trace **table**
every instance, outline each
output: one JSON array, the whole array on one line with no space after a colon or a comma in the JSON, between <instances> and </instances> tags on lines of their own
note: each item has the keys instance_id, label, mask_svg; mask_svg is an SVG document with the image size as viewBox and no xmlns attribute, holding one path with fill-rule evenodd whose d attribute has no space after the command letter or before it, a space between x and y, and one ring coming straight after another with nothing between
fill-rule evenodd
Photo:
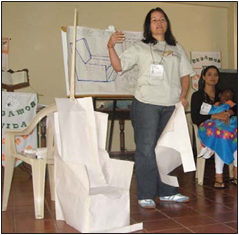
<instances>
[{"instance_id":1,"label":"table","mask_svg":"<svg viewBox=\"0 0 239 235\"><path fill-rule=\"evenodd\" d=\"M120 101L132 101L132 98L95 98L93 99L94 105L94 109L97 111L103 112L109 114L109 118L107 119L111 121L111 123L110 128L108 150L109 154L111 157L115 157L134 158L134 155L135 151L127 151L125 148L125 132L124 134L125 126L125 120L130 120L130 110L129 108L119 109L117 107L117 102ZM120 151L113 151L111 150L112 146L114 123L117 119L119 121L120 139ZM96 108L96 102L99 101L113 101L113 104L112 109L104 108Z\"/></svg>"}]
</instances>

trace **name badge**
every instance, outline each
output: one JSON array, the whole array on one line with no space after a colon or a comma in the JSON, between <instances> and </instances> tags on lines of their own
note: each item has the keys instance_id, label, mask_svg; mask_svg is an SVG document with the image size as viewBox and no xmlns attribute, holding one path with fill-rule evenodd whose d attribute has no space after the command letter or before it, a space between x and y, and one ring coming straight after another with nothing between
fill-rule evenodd
<instances>
[{"instance_id":1,"label":"name badge","mask_svg":"<svg viewBox=\"0 0 239 235\"><path fill-rule=\"evenodd\" d=\"M150 67L150 79L153 80L157 79L162 80L163 80L164 69L163 65L159 64L151 64Z\"/></svg>"},{"instance_id":2,"label":"name badge","mask_svg":"<svg viewBox=\"0 0 239 235\"><path fill-rule=\"evenodd\" d=\"M211 105L207 103L203 102L201 106L200 113L202 115L208 115L212 106L213 105Z\"/></svg>"}]
</instances>

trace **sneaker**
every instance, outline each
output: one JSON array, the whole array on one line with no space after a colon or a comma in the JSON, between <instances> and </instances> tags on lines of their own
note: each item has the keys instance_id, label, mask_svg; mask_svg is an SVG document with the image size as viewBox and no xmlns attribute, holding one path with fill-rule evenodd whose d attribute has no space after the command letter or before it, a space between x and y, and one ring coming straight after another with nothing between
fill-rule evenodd
<instances>
[{"instance_id":1,"label":"sneaker","mask_svg":"<svg viewBox=\"0 0 239 235\"><path fill-rule=\"evenodd\" d=\"M156 207L156 206L155 202L151 199L145 199L141 200L138 200L138 204L139 203L141 207L151 209Z\"/></svg>"},{"instance_id":2,"label":"sneaker","mask_svg":"<svg viewBox=\"0 0 239 235\"><path fill-rule=\"evenodd\" d=\"M162 201L173 202L189 202L190 198L186 196L180 194L175 194L177 195L168 196L160 197L158 198Z\"/></svg>"}]
</instances>

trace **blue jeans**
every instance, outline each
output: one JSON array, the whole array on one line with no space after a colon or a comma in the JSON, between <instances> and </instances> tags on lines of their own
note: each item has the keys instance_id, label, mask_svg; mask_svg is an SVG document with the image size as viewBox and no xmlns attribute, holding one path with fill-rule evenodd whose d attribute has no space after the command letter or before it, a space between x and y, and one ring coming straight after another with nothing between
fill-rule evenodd
<instances>
[{"instance_id":1,"label":"blue jeans","mask_svg":"<svg viewBox=\"0 0 239 235\"><path fill-rule=\"evenodd\" d=\"M170 107L155 105L147 104L140 102L134 98L132 103L131 110L131 119L134 130L134 138L136 146L135 159L136 174L138 197L139 200L146 199L153 199L157 196L169 196L177 194L178 192L177 188L172 186L167 185L161 182L156 162L155 148L158 140L160 136L172 114L176 106L168 106Z\"/></svg>"}]
</instances>

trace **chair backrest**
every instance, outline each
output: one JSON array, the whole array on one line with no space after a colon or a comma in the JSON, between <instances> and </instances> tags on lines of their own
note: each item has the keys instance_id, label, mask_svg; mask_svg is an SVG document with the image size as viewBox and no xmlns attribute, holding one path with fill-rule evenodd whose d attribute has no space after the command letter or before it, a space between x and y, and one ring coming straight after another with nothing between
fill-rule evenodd
<instances>
[{"instance_id":1,"label":"chair backrest","mask_svg":"<svg viewBox=\"0 0 239 235\"><path fill-rule=\"evenodd\" d=\"M91 187L98 187L106 185L105 177L103 173L102 166L104 164L99 157L99 147L104 149L106 144L107 122L107 115L94 112L92 98L88 97L75 100L65 99L56 99L58 114L55 118L55 120L59 125L54 128L59 129L56 142L58 146L58 152L63 161L78 164L82 164L86 165L89 176L90 184Z\"/></svg>"},{"instance_id":2,"label":"chair backrest","mask_svg":"<svg viewBox=\"0 0 239 235\"><path fill-rule=\"evenodd\" d=\"M189 125L191 125L193 130L196 144L197 156L200 152L202 147L201 148L201 143L199 138L198 135L198 126L192 122L191 116L190 112L188 116L187 114L187 117ZM192 137L191 139L193 139Z\"/></svg>"},{"instance_id":3,"label":"chair backrest","mask_svg":"<svg viewBox=\"0 0 239 235\"><path fill-rule=\"evenodd\" d=\"M53 115L57 110L56 104L54 103L44 108L38 112L34 118L29 124L25 130L22 131L25 132L31 132L39 123L42 119L46 118L47 123L46 132L46 149L47 149L46 153L46 157L47 163L54 163L54 150L53 131L53 127L51 123L51 121L53 117Z\"/></svg>"},{"instance_id":4,"label":"chair backrest","mask_svg":"<svg viewBox=\"0 0 239 235\"><path fill-rule=\"evenodd\" d=\"M218 85L219 89L221 90L228 89L228 88L233 90L234 92L234 102L237 103L238 97L238 77L237 70L221 70L220 68L220 79Z\"/></svg>"}]
</instances>

